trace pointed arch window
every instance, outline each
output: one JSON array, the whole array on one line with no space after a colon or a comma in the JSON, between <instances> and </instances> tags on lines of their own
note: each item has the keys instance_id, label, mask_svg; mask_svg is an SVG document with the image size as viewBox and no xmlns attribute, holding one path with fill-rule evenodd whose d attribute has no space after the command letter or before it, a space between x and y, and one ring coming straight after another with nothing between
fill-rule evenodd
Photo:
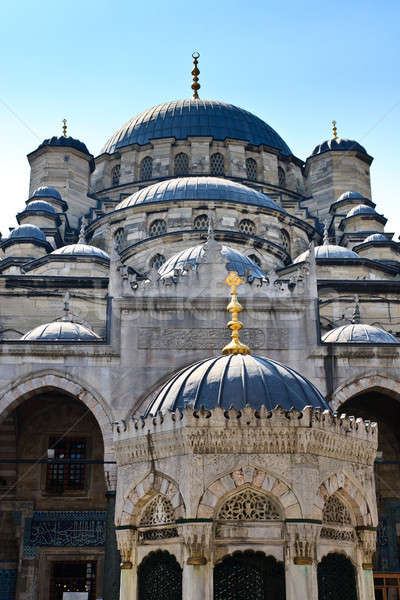
<instances>
[{"instance_id":1,"label":"pointed arch window","mask_svg":"<svg viewBox=\"0 0 400 600\"><path fill-rule=\"evenodd\" d=\"M147 156L141 161L140 170L140 180L144 181L149 180L152 178L153 161L152 157L148 156Z\"/></svg>"},{"instance_id":2,"label":"pointed arch window","mask_svg":"<svg viewBox=\"0 0 400 600\"><path fill-rule=\"evenodd\" d=\"M268 521L281 519L281 512L277 504L267 495L252 488L246 488L229 498L221 507L218 512L218 519L225 520L243 521L247 520L256 521Z\"/></svg>"},{"instance_id":3,"label":"pointed arch window","mask_svg":"<svg viewBox=\"0 0 400 600\"><path fill-rule=\"evenodd\" d=\"M320 533L320 537L337 541L347 541L351 542L355 541L355 537L352 518L349 510L339 497L336 495L331 495L325 503L323 510L323 525Z\"/></svg>"},{"instance_id":4,"label":"pointed arch window","mask_svg":"<svg viewBox=\"0 0 400 600\"><path fill-rule=\"evenodd\" d=\"M286 187L286 175L285 171L282 167L278 167L278 176L279 186L282 187Z\"/></svg>"},{"instance_id":5,"label":"pointed arch window","mask_svg":"<svg viewBox=\"0 0 400 600\"><path fill-rule=\"evenodd\" d=\"M166 221L162 219L155 219L151 224L149 230L149 234L151 237L159 235L166 233L167 228Z\"/></svg>"},{"instance_id":6,"label":"pointed arch window","mask_svg":"<svg viewBox=\"0 0 400 600\"><path fill-rule=\"evenodd\" d=\"M210 160L210 171L211 175L218 176L224 176L225 174L225 160L223 154L216 152L211 155Z\"/></svg>"},{"instance_id":7,"label":"pointed arch window","mask_svg":"<svg viewBox=\"0 0 400 600\"><path fill-rule=\"evenodd\" d=\"M194 229L199 230L206 230L208 227L209 222L207 214L201 214L203 215L198 215L194 220Z\"/></svg>"},{"instance_id":8,"label":"pointed arch window","mask_svg":"<svg viewBox=\"0 0 400 600\"><path fill-rule=\"evenodd\" d=\"M247 158L246 161L246 171L247 179L251 181L256 181L257 179L257 163L255 159L251 158Z\"/></svg>"},{"instance_id":9,"label":"pointed arch window","mask_svg":"<svg viewBox=\"0 0 400 600\"><path fill-rule=\"evenodd\" d=\"M116 164L112 169L111 173L112 181L112 185L115 186L119 185L120 179L120 164Z\"/></svg>"},{"instance_id":10,"label":"pointed arch window","mask_svg":"<svg viewBox=\"0 0 400 600\"><path fill-rule=\"evenodd\" d=\"M175 176L185 176L189 174L189 158L187 154L185 153L179 153L175 156L174 163L174 172Z\"/></svg>"}]
</instances>

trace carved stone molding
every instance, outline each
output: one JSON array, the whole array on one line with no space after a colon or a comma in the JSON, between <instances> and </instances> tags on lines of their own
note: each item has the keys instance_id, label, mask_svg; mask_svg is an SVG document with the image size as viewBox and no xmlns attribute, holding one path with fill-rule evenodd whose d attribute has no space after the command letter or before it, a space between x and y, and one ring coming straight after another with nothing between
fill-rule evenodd
<instances>
[{"instance_id":1,"label":"carved stone molding","mask_svg":"<svg viewBox=\"0 0 400 600\"><path fill-rule=\"evenodd\" d=\"M372 528L357 528L357 532L359 544L363 553L363 569L368 570L372 570L373 556L376 550L376 539L377 537L376 530Z\"/></svg>"},{"instance_id":2,"label":"carved stone molding","mask_svg":"<svg viewBox=\"0 0 400 600\"><path fill-rule=\"evenodd\" d=\"M135 542L136 541L137 533L135 529L126 525L124 528L118 527L116 529L117 544L120 552L121 558L121 563L120 565L121 569L131 569L133 565L132 557L132 553Z\"/></svg>"},{"instance_id":3,"label":"carved stone molding","mask_svg":"<svg viewBox=\"0 0 400 600\"><path fill-rule=\"evenodd\" d=\"M179 526L179 534L183 537L187 553L187 559L186 561L188 565L203 565L207 563L210 557L211 549L211 543L212 523L207 522L201 523L186 523Z\"/></svg>"},{"instance_id":4,"label":"carved stone molding","mask_svg":"<svg viewBox=\"0 0 400 600\"><path fill-rule=\"evenodd\" d=\"M300 521L298 522L290 522L286 523L287 540L286 544L286 552L288 560L293 560L294 564L301 565L311 565L316 558L316 545L320 534L321 524L309 522Z\"/></svg>"}]
</instances>

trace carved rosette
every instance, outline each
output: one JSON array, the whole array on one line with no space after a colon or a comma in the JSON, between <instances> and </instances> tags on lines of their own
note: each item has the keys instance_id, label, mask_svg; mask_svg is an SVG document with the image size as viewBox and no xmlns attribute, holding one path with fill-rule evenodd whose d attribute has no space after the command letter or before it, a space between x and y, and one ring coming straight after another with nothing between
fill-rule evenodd
<instances>
[{"instance_id":1,"label":"carved rosette","mask_svg":"<svg viewBox=\"0 0 400 600\"><path fill-rule=\"evenodd\" d=\"M287 535L287 542L286 551L288 560L293 560L294 564L301 565L311 565L316 558L316 544L320 534L321 524L317 523L296 522L294 523L286 523Z\"/></svg>"},{"instance_id":2,"label":"carved rosette","mask_svg":"<svg viewBox=\"0 0 400 600\"><path fill-rule=\"evenodd\" d=\"M131 569L133 565L132 560L132 553L136 537L137 532L134 528L130 526L123 527L125 528L116 529L117 544L120 552L121 557L121 561L120 565L121 569Z\"/></svg>"},{"instance_id":3,"label":"carved rosette","mask_svg":"<svg viewBox=\"0 0 400 600\"><path fill-rule=\"evenodd\" d=\"M210 557L211 543L212 523L189 523L179 526L179 534L183 537L187 554L186 564L191 565L205 565L208 561Z\"/></svg>"},{"instance_id":4,"label":"carved rosette","mask_svg":"<svg viewBox=\"0 0 400 600\"><path fill-rule=\"evenodd\" d=\"M363 559L362 566L364 570L373 570L373 556L376 550L376 537L377 537L375 529L367 529L361 528L357 530L359 545L363 554Z\"/></svg>"}]
</instances>

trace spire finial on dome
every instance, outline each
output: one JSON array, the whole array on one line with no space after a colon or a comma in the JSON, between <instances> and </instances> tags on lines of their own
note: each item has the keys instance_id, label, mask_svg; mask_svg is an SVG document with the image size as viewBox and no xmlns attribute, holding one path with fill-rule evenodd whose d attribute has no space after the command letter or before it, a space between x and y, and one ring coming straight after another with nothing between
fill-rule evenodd
<instances>
[{"instance_id":1,"label":"spire finial on dome","mask_svg":"<svg viewBox=\"0 0 400 600\"><path fill-rule=\"evenodd\" d=\"M333 131L333 139L337 140L338 138L337 133L337 129L336 124L337 124L336 120L334 120L332 121Z\"/></svg>"},{"instance_id":2,"label":"spire finial on dome","mask_svg":"<svg viewBox=\"0 0 400 600\"><path fill-rule=\"evenodd\" d=\"M323 241L323 245L329 245L329 231L328 220L325 220L324 225Z\"/></svg>"},{"instance_id":3,"label":"spire finial on dome","mask_svg":"<svg viewBox=\"0 0 400 600\"><path fill-rule=\"evenodd\" d=\"M64 299L64 315L62 319L64 321L70 321L70 316L69 314L70 306L69 302L70 298L70 294L68 290L65 294Z\"/></svg>"},{"instance_id":4,"label":"spire finial on dome","mask_svg":"<svg viewBox=\"0 0 400 600\"><path fill-rule=\"evenodd\" d=\"M86 243L85 234L85 221L86 220L82 219L79 236L78 243L79 244L84 244Z\"/></svg>"},{"instance_id":5,"label":"spire finial on dome","mask_svg":"<svg viewBox=\"0 0 400 600\"><path fill-rule=\"evenodd\" d=\"M354 308L351 323L354 324L359 324L360 322L360 317L359 298L357 294L354 299Z\"/></svg>"},{"instance_id":6,"label":"spire finial on dome","mask_svg":"<svg viewBox=\"0 0 400 600\"><path fill-rule=\"evenodd\" d=\"M243 328L243 323L238 318L239 313L242 312L243 308L237 300L237 294L236 290L237 286L246 283L235 271L231 271L225 280L226 284L231 287L231 300L226 309L231 313L232 318L228 325L232 332L231 337L231 341L223 348L222 353L226 355L241 354L250 354L250 350L248 346L239 341L239 331Z\"/></svg>"},{"instance_id":7,"label":"spire finial on dome","mask_svg":"<svg viewBox=\"0 0 400 600\"><path fill-rule=\"evenodd\" d=\"M195 51L192 55L193 59L194 67L191 73L193 77L193 82L191 86L191 87L193 91L193 99L199 99L198 91L201 87L199 83L197 82L199 81L198 76L200 72L197 66L198 64L198 60L200 56L199 52Z\"/></svg>"},{"instance_id":8,"label":"spire finial on dome","mask_svg":"<svg viewBox=\"0 0 400 600\"><path fill-rule=\"evenodd\" d=\"M63 137L66 138L67 136L67 121L65 117L62 122L63 124L62 131L63 129Z\"/></svg>"}]
</instances>

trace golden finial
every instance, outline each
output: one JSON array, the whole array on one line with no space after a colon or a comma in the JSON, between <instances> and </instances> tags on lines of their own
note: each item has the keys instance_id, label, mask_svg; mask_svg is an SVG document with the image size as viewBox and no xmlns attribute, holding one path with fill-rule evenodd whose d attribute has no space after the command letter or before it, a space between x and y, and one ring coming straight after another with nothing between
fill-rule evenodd
<instances>
[{"instance_id":1,"label":"golden finial","mask_svg":"<svg viewBox=\"0 0 400 600\"><path fill-rule=\"evenodd\" d=\"M250 354L250 350L248 346L239 341L239 332L243 325L241 321L238 318L239 313L242 312L243 308L238 301L236 289L238 285L246 283L235 271L231 271L225 280L226 284L231 287L231 300L226 309L232 314L232 320L228 323L228 327L232 330L231 341L223 348L222 353L226 355L239 354Z\"/></svg>"},{"instance_id":2,"label":"golden finial","mask_svg":"<svg viewBox=\"0 0 400 600\"><path fill-rule=\"evenodd\" d=\"M338 123L334 120L332 121L333 131L333 139L338 139L337 133L337 129L336 125Z\"/></svg>"},{"instance_id":3,"label":"golden finial","mask_svg":"<svg viewBox=\"0 0 400 600\"><path fill-rule=\"evenodd\" d=\"M199 83L198 82L198 76L200 72L197 66L198 64L198 60L200 56L200 53L196 51L197 52L193 52L192 56L194 60L194 67L191 73L193 77L193 83L191 87L193 91L193 99L199 99L198 91L201 87Z\"/></svg>"},{"instance_id":4,"label":"golden finial","mask_svg":"<svg viewBox=\"0 0 400 600\"><path fill-rule=\"evenodd\" d=\"M63 124L62 131L63 129L63 137L67 138L67 120L64 118L62 122Z\"/></svg>"}]
</instances>

